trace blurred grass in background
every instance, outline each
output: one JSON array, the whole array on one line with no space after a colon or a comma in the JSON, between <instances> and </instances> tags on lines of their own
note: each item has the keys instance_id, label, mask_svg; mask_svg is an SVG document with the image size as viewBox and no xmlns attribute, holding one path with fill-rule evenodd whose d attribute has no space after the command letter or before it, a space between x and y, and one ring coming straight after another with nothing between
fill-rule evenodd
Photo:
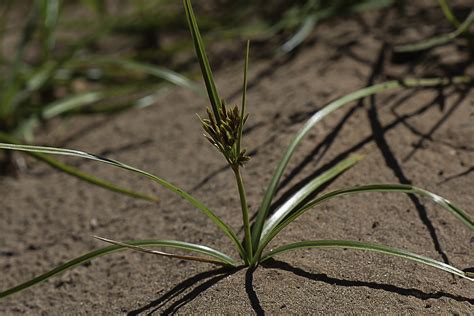
<instances>
[{"instance_id":1,"label":"blurred grass in background","mask_svg":"<svg viewBox=\"0 0 474 316\"><path fill-rule=\"evenodd\" d=\"M164 82L180 85L202 94L200 86L177 72L186 73L192 53L188 38L186 22L181 10L181 2L170 0L146 0L114 1L92 0L73 1L45 0L23 1L5 0L0 3L0 35L1 39L0 62L0 131L24 141L32 142L35 129L43 121L69 113L92 113L122 110L130 107L150 105ZM196 9L203 18L199 21L204 33L211 37L268 40L277 36L283 43L277 50L282 53L288 53L304 41L318 21L332 16L388 6L393 0L280 1L245 1L207 1L196 4Z\"/></svg>"},{"instance_id":2,"label":"blurred grass in background","mask_svg":"<svg viewBox=\"0 0 474 316\"><path fill-rule=\"evenodd\" d=\"M194 60L185 17L182 13L181 1L171 0L123 0L119 1L89 0L62 1L58 0L2 0L0 7L0 141L9 142L34 143L34 135L45 122L58 116L101 113L111 113L135 107L144 107L154 104L157 97L171 84L182 86L204 96L202 85L195 82L199 78ZM257 45L266 45L264 51L274 55L283 55L291 52L304 42L318 24L328 18L384 8L400 3L394 0L259 0L249 1L214 0L196 2L195 9L199 17L199 24L208 43L241 43L249 38ZM240 46L228 45L226 52L236 47L236 57L240 57ZM217 67L222 56L210 56ZM2 153L4 161L10 158Z\"/></svg>"}]
</instances>

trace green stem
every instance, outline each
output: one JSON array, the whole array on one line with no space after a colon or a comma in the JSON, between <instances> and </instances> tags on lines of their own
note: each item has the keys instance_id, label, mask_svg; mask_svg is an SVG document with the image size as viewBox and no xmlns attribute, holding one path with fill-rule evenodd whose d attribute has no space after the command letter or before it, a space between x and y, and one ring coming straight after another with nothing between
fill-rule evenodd
<instances>
[{"instance_id":1,"label":"green stem","mask_svg":"<svg viewBox=\"0 0 474 316\"><path fill-rule=\"evenodd\" d=\"M245 190L244 186L239 167L237 166L232 168L234 172L239 192L240 199L241 203L242 216L244 225L245 235L245 245L244 245L246 252L246 258L243 258L248 265L252 260L253 255L252 244L251 234L250 227L248 212L248 207L247 203Z\"/></svg>"}]
</instances>

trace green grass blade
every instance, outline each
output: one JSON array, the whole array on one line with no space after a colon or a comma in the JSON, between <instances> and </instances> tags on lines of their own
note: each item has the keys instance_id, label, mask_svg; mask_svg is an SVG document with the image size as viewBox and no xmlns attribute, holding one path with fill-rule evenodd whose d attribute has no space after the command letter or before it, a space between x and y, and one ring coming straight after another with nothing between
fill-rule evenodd
<instances>
[{"instance_id":1,"label":"green grass blade","mask_svg":"<svg viewBox=\"0 0 474 316\"><path fill-rule=\"evenodd\" d=\"M28 117L22 120L15 129L8 134L4 135L10 135L15 138L23 140L24 143L30 143L34 142L34 133L35 129L39 126L41 122L40 118L36 115ZM4 142L12 143L12 142L4 139L2 140L0 137L0 141L6 141Z\"/></svg>"},{"instance_id":2,"label":"green grass blade","mask_svg":"<svg viewBox=\"0 0 474 316\"><path fill-rule=\"evenodd\" d=\"M42 28L43 56L44 60L49 60L51 51L54 49L56 39L55 34L59 18L60 10L60 4L59 0L41 0Z\"/></svg>"},{"instance_id":3,"label":"green grass blade","mask_svg":"<svg viewBox=\"0 0 474 316\"><path fill-rule=\"evenodd\" d=\"M3 298L26 289L50 278L55 275L56 275L97 257L119 251L128 250L128 247L117 245L113 245L95 250L69 261L55 268L28 281L6 290L0 293L0 298ZM204 254L216 259L230 266L236 266L237 264L233 259L218 251L209 247L190 243L170 240L132 240L125 243L132 246L153 247L164 247L180 249Z\"/></svg>"},{"instance_id":4,"label":"green grass blade","mask_svg":"<svg viewBox=\"0 0 474 316\"><path fill-rule=\"evenodd\" d=\"M88 59L88 63L108 64L112 64L128 70L135 71L148 74L158 78L169 82L175 85L183 87L195 92L200 95L204 95L205 94L202 88L196 83L184 76L170 69L146 63L136 61L124 58L104 57Z\"/></svg>"},{"instance_id":5,"label":"green grass blade","mask_svg":"<svg viewBox=\"0 0 474 316\"><path fill-rule=\"evenodd\" d=\"M0 104L0 117L4 117L12 113L14 109L22 105L24 101L28 99L32 93L39 90L49 83L60 68L65 64L71 61L74 57L76 52L98 39L108 32L111 26L103 23L101 27L91 34L76 41L72 47L68 48L62 57L47 60L35 71L22 82L18 78L18 68L22 65L21 60L23 55L24 47L17 52L17 61L12 65L19 65L12 67L10 78L5 84L1 95L2 101ZM29 38L23 41L25 47L29 40ZM32 31L35 30L33 26ZM37 13L35 17L37 18Z\"/></svg>"},{"instance_id":6,"label":"green grass blade","mask_svg":"<svg viewBox=\"0 0 474 316\"><path fill-rule=\"evenodd\" d=\"M49 60L41 65L35 70L33 72L26 81L26 87L22 93L30 93L38 90L45 85L46 82L51 79L55 72L58 68L58 61Z\"/></svg>"},{"instance_id":7,"label":"green grass blade","mask_svg":"<svg viewBox=\"0 0 474 316\"><path fill-rule=\"evenodd\" d=\"M446 44L468 31L470 26L474 23L474 9L462 24L454 31L450 33L425 40L413 44L401 45L394 47L394 52L399 53L405 53L419 51L428 49L436 46L440 46Z\"/></svg>"},{"instance_id":8,"label":"green grass blade","mask_svg":"<svg viewBox=\"0 0 474 316\"><path fill-rule=\"evenodd\" d=\"M394 0L366 0L352 3L345 3L344 1L331 3L324 5L319 1L307 1L306 4L302 10L307 12L301 17L303 21L298 29L289 40L279 47L280 54L286 54L292 51L304 42L314 29L317 23L322 20L334 16L340 16L347 14L359 13L371 10L383 8L393 4ZM291 26L288 22L284 22L277 26L279 28L285 29Z\"/></svg>"},{"instance_id":9,"label":"green grass blade","mask_svg":"<svg viewBox=\"0 0 474 316\"><path fill-rule=\"evenodd\" d=\"M439 4L443 12L443 13L448 21L457 28L461 25L461 22L456 18L448 4L446 0L439 0Z\"/></svg>"},{"instance_id":10,"label":"green grass blade","mask_svg":"<svg viewBox=\"0 0 474 316\"><path fill-rule=\"evenodd\" d=\"M375 192L393 192L413 194L428 198L455 216L460 220L472 231L474 231L474 223L467 213L462 210L443 197L422 189L410 185L398 184L371 184L369 185L357 186L333 191L320 196L309 202L300 209L293 212L277 225L275 225L275 221L269 220L270 224L265 226L260 245L260 251L282 230L305 212L322 203L344 195Z\"/></svg>"},{"instance_id":11,"label":"green grass blade","mask_svg":"<svg viewBox=\"0 0 474 316\"><path fill-rule=\"evenodd\" d=\"M241 117L245 118L246 103L247 85L248 80L247 79L248 69L249 59L250 41L247 41L246 48L244 64L243 84L242 93ZM237 139L237 153L241 153L241 144L243 129L244 120L243 118L240 122L239 129L239 136Z\"/></svg>"},{"instance_id":12,"label":"green grass blade","mask_svg":"<svg viewBox=\"0 0 474 316\"><path fill-rule=\"evenodd\" d=\"M105 94L101 92L87 92L63 98L65 99L58 100L50 104L45 106L41 114L42 118L47 120L62 114L70 111L75 110L84 106L89 105L104 99Z\"/></svg>"},{"instance_id":13,"label":"green grass blade","mask_svg":"<svg viewBox=\"0 0 474 316\"><path fill-rule=\"evenodd\" d=\"M19 90L21 89L20 70L23 64L23 60L27 46L33 38L35 32L39 14L39 9L36 2L32 7L25 25L22 32L15 54L14 60L9 68L9 73L6 81L2 85L0 104L0 117L5 117L11 114L14 110L16 106L15 98Z\"/></svg>"},{"instance_id":14,"label":"green grass blade","mask_svg":"<svg viewBox=\"0 0 474 316\"><path fill-rule=\"evenodd\" d=\"M317 198L305 205L303 209L297 212L298 216L307 210L321 203L342 195L376 192L396 192L409 194L413 194L430 199L431 200L455 216L472 231L474 232L474 222L465 211L456 206L448 200L438 195L423 189L411 185L401 184L370 184L332 191Z\"/></svg>"},{"instance_id":15,"label":"green grass blade","mask_svg":"<svg viewBox=\"0 0 474 316\"><path fill-rule=\"evenodd\" d=\"M217 260L204 257L192 256L174 254L166 252L153 250L139 246L135 245L127 244L127 243L105 238L97 236L92 236L92 237L105 242L116 245L124 247L139 252L145 253L177 259L195 261L227 266L230 265L229 260L234 260L227 256L223 257L221 254L221 259Z\"/></svg>"},{"instance_id":16,"label":"green grass blade","mask_svg":"<svg viewBox=\"0 0 474 316\"><path fill-rule=\"evenodd\" d=\"M286 54L292 51L302 43L303 43L305 39L309 36L314 29L316 25L317 21L317 14L312 14L306 17L301 26L290 39L285 42L280 48L280 52L283 54Z\"/></svg>"},{"instance_id":17,"label":"green grass blade","mask_svg":"<svg viewBox=\"0 0 474 316\"><path fill-rule=\"evenodd\" d=\"M46 155L36 153L36 154L30 152L30 154L37 159L46 163L52 167L60 171L75 177L81 180L116 193L118 193L132 197L153 202L158 202L159 198L155 196L142 193L134 191L129 189L123 188L110 182L93 176L61 162Z\"/></svg>"},{"instance_id":18,"label":"green grass blade","mask_svg":"<svg viewBox=\"0 0 474 316\"><path fill-rule=\"evenodd\" d=\"M154 105L161 96L165 95L168 90L165 86L158 85L156 88L156 92L148 93L140 96L140 97L130 100L126 98L117 98L116 93L112 92L110 95L112 98L99 103L92 106L81 108L75 111L72 111L72 114L101 114L105 113L109 114L121 112L134 108L141 109ZM144 92L143 88L136 91L130 90L133 92L140 93ZM124 93L119 95L128 96L131 94Z\"/></svg>"},{"instance_id":19,"label":"green grass blade","mask_svg":"<svg viewBox=\"0 0 474 316\"><path fill-rule=\"evenodd\" d=\"M104 180L98 178L63 163L44 154L32 152L27 152L27 154L36 159L44 162L53 168L77 178L81 180L108 190L129 196L135 198L141 199L153 202L158 202L158 197L136 192L132 190L126 189ZM6 134L0 132L0 141L6 141L10 143L18 144L20 142L18 140Z\"/></svg>"},{"instance_id":20,"label":"green grass blade","mask_svg":"<svg viewBox=\"0 0 474 316\"><path fill-rule=\"evenodd\" d=\"M231 240L237 248L243 258L245 253L239 240L232 229L208 208L202 203L196 199L191 195L180 188L163 179L152 174L139 169L117 161L81 151L60 148L24 145L0 143L0 149L15 150L29 152L77 157L96 161L134 172L148 178L174 193L180 196L201 211L213 221Z\"/></svg>"},{"instance_id":21,"label":"green grass blade","mask_svg":"<svg viewBox=\"0 0 474 316\"><path fill-rule=\"evenodd\" d=\"M270 251L262 258L262 262L278 254L293 250L309 248L328 249L340 248L347 249L353 249L376 252L399 257L407 259L433 267L469 280L474 282L474 278L469 277L468 274L457 268L439 261L404 250L383 245L349 240L316 240L312 241L305 241L294 243L279 247Z\"/></svg>"},{"instance_id":22,"label":"green grass blade","mask_svg":"<svg viewBox=\"0 0 474 316\"><path fill-rule=\"evenodd\" d=\"M294 211L296 207L300 206L303 201L310 195L314 193L319 187L335 178L353 166L363 158L359 155L354 155L347 158L325 172L314 178L283 203L272 215L265 223L262 233L262 236L258 244L254 245L254 248L257 249L255 257L255 261L260 256L264 247L260 246L260 241L266 239L266 235L282 221L284 220L287 215Z\"/></svg>"},{"instance_id":23,"label":"green grass blade","mask_svg":"<svg viewBox=\"0 0 474 316\"><path fill-rule=\"evenodd\" d=\"M430 87L441 86L452 84L468 84L472 83L472 77L464 76L449 78L433 78L413 79L395 80L373 85L356 91L346 95L331 102L307 120L301 129L296 133L274 172L258 211L255 223L252 232L253 244L256 245L260 239L264 222L268 214L269 208L281 178L287 165L298 145L310 130L319 122L328 115L353 101L372 95L386 91L402 88Z\"/></svg>"},{"instance_id":24,"label":"green grass blade","mask_svg":"<svg viewBox=\"0 0 474 316\"><path fill-rule=\"evenodd\" d=\"M185 10L188 23L191 33L195 49L196 55L199 61L202 74L206 87L211 104L214 115L218 123L220 123L220 115L219 111L221 107L221 100L218 93L213 77L211 68L205 51L205 47L203 42L190 0L183 0Z\"/></svg>"},{"instance_id":25,"label":"green grass blade","mask_svg":"<svg viewBox=\"0 0 474 316\"><path fill-rule=\"evenodd\" d=\"M85 36L76 40L71 47L67 47L60 57L51 58L43 63L26 81L25 88L21 93L27 95L42 88L47 84L51 82L58 70L66 64L74 64L77 62L75 59L77 52L97 41L108 33L113 27L113 23L109 22L101 23L99 24L101 25L92 32Z\"/></svg>"},{"instance_id":26,"label":"green grass blade","mask_svg":"<svg viewBox=\"0 0 474 316\"><path fill-rule=\"evenodd\" d=\"M60 115L69 114L86 114L109 113L117 112L126 110L130 108L142 108L152 104L159 94L158 91L153 94L141 97L135 100L128 99L127 96L140 92L144 89L143 85L137 88L135 85L121 86L120 89L103 89L99 91L81 93L69 96L46 105L42 106L40 113L32 112L29 116L18 123L16 128L10 133L14 136L27 142L33 142L34 138L34 131L43 120L47 120ZM27 99L29 90L25 89L23 92Z\"/></svg>"},{"instance_id":27,"label":"green grass blade","mask_svg":"<svg viewBox=\"0 0 474 316\"><path fill-rule=\"evenodd\" d=\"M327 171L316 177L299 190L272 214L265 222L262 234L262 236L277 225L310 195L322 185L335 178L353 166L363 158L359 155L353 155L339 163Z\"/></svg>"}]
</instances>

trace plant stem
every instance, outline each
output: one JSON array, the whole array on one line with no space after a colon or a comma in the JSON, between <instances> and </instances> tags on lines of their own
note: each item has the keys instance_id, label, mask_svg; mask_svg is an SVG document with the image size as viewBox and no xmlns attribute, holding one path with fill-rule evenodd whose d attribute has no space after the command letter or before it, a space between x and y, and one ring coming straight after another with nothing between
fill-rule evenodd
<instances>
[{"instance_id":1,"label":"plant stem","mask_svg":"<svg viewBox=\"0 0 474 316\"><path fill-rule=\"evenodd\" d=\"M239 166L235 166L237 167L232 167L236 180L239 192L240 199L241 203L242 216L244 225L245 235L245 245L244 245L246 252L247 257L243 259L249 264L252 260L253 256L252 243L250 227L248 213L248 207L246 199L246 195L244 186L240 171Z\"/></svg>"}]
</instances>

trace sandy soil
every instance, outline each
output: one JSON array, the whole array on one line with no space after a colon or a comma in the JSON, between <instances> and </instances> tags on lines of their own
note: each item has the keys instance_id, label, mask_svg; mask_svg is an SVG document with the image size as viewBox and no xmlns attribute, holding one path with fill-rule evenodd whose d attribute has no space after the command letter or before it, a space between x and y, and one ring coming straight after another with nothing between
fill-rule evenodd
<instances>
[{"instance_id":1,"label":"sandy soil","mask_svg":"<svg viewBox=\"0 0 474 316\"><path fill-rule=\"evenodd\" d=\"M277 260L254 270L227 271L205 264L197 264L129 252L123 252L100 258L0 302L0 314L62 315L67 314L212 313L238 314L339 313L432 313L471 314L474 306L474 284L434 269L393 257L349 250L307 250L277 256ZM398 43L449 30L435 4L429 7L412 8L402 15L394 9L350 18L336 19L318 27L311 40L290 58L251 60L248 110L251 114L244 141L253 158L244 170L250 208L256 210L276 163L292 137L307 117L331 100L371 83L407 76L453 75L463 72L474 75L471 59L463 46L452 45L435 49L428 54L402 60L392 58L388 43ZM277 201L316 174L352 153L364 153L365 159L325 189L375 182L412 183L446 197L474 216L473 137L474 91L464 87L442 89L399 90L349 105L326 119L314 129L299 148L286 173ZM231 245L207 218L183 201L146 180L106 166L75 160L66 160L83 169L137 190L156 193L162 199L158 205L130 199L86 184L33 162L30 170L16 178L1 178L0 247L1 289L5 289L103 244L89 237L93 234L120 240L150 238L176 239L205 244L235 255ZM50 125L40 137L42 143L80 149L114 158L153 172L194 194L237 230L241 225L238 196L234 182L222 159L203 138L195 113L203 113L206 102L186 90L175 89L151 107L111 116L67 119ZM429 201L398 194L364 194L335 200L306 214L278 237L274 245L305 239L350 239L387 244L446 261L460 268L473 267L474 236L452 216ZM230 103L239 103L242 62L236 63L217 72L218 87Z\"/></svg>"}]
</instances>

